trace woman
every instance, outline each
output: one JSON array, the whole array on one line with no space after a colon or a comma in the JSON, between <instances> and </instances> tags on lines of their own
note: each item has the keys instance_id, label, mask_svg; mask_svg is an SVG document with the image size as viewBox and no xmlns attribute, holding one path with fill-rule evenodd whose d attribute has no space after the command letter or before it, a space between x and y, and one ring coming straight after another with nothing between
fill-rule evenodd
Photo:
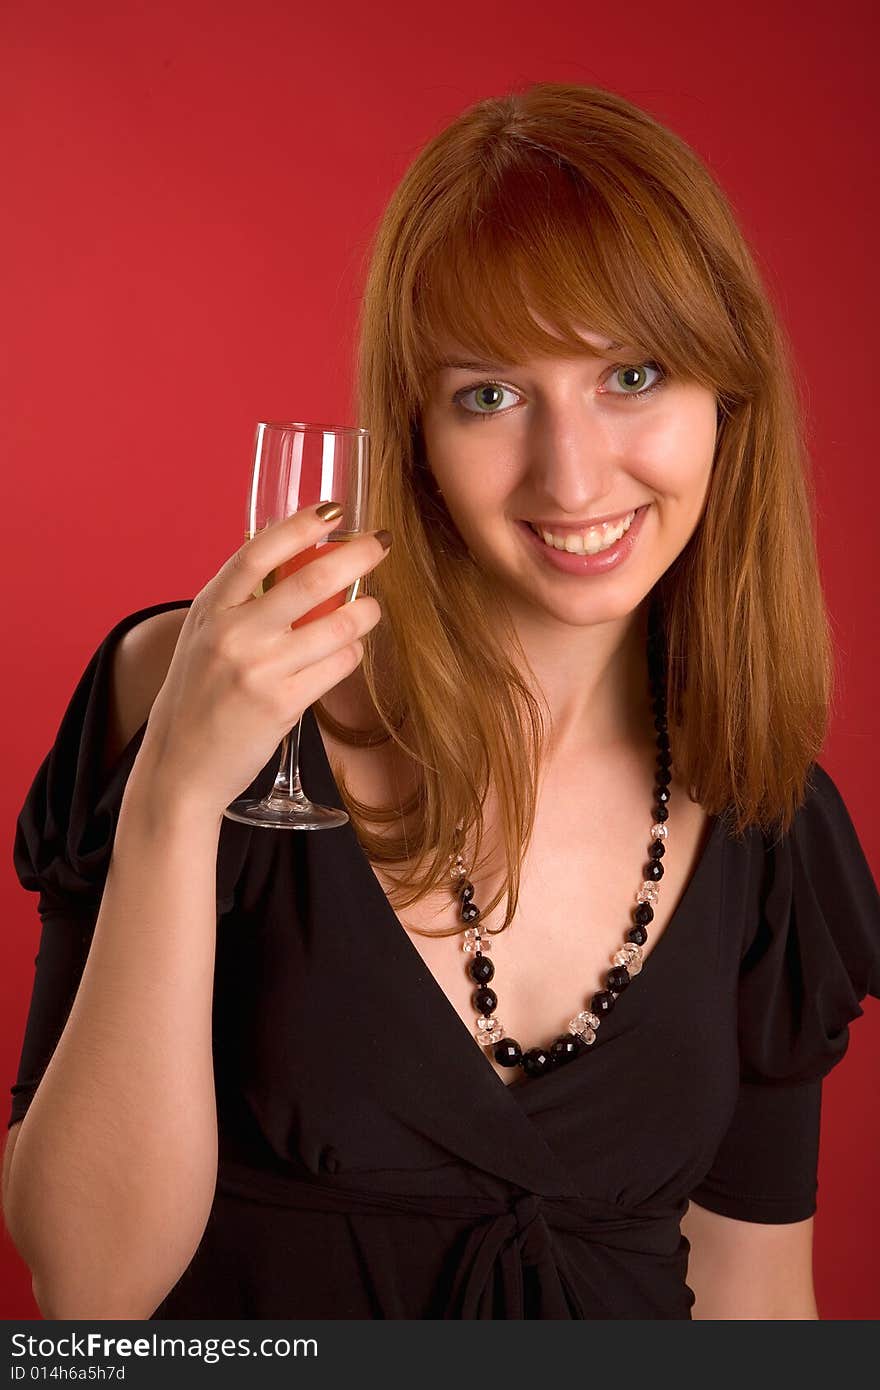
<instances>
[{"instance_id":1,"label":"woman","mask_svg":"<svg viewBox=\"0 0 880 1390\"><path fill-rule=\"evenodd\" d=\"M7 1150L6 1220L49 1317L589 1318L817 1317L810 1270L822 1078L842 1056L862 997L880 993L880 899L843 799L817 759L827 727L833 662L814 542L805 449L788 348L725 198L690 148L624 99L599 89L542 84L467 111L423 150L393 196L373 246L361 324L358 419L373 431L372 525L392 531L391 550L364 536L254 599L259 578L333 525L311 508L247 542L191 602L158 604L122 619L94 653L20 814L14 856L23 887L39 891L43 934ZM336 835L261 835L221 815L242 790L269 790L283 734L305 709L300 766L312 797L347 808L353 820ZM358 575L368 576L363 598L292 633L289 624Z\"/></svg>"}]
</instances>

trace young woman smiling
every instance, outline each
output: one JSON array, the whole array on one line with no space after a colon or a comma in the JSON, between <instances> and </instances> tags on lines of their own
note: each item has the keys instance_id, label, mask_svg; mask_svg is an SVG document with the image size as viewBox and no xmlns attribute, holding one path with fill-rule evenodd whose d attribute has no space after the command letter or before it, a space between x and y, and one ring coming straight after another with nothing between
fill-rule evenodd
<instances>
[{"instance_id":1,"label":"young woman smiling","mask_svg":"<svg viewBox=\"0 0 880 1390\"><path fill-rule=\"evenodd\" d=\"M833 657L816 553L808 466L790 352L724 194L685 142L620 96L599 89L548 83L474 106L426 145L392 196L373 245L359 334L358 419L373 435L369 526L392 531L390 552L362 537L255 600L260 575L332 524L309 512L243 547L194 599L125 616L94 653L20 813L15 851L22 886L39 893L44 935L6 1146L6 1220L49 1316L377 1318L816 1318L811 1262L822 1079L841 1058L862 997L880 992L880 898L840 792L819 762L833 687ZM311 795L347 809L352 821L334 834L265 836L221 816L234 793L269 790L278 762L280 691L265 689L269 640L304 716L300 757ZM325 627L288 625L357 574L365 593Z\"/></svg>"}]
</instances>

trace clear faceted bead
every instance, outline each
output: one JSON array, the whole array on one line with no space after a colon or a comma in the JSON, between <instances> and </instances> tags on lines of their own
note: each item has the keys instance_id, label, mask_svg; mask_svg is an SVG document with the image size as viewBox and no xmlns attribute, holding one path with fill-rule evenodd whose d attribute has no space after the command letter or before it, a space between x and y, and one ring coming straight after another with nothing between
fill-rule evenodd
<instances>
[{"instance_id":1,"label":"clear faceted bead","mask_svg":"<svg viewBox=\"0 0 880 1390\"><path fill-rule=\"evenodd\" d=\"M503 1026L497 1018L493 1017L482 1016L478 1018L475 1033L476 1040L483 1046L492 1045L502 1040L504 1035Z\"/></svg>"},{"instance_id":2,"label":"clear faceted bead","mask_svg":"<svg viewBox=\"0 0 880 1390\"><path fill-rule=\"evenodd\" d=\"M646 879L642 884L636 895L636 900L641 903L646 902L654 903L658 900L659 894L658 885L654 882Z\"/></svg>"},{"instance_id":3,"label":"clear faceted bead","mask_svg":"<svg viewBox=\"0 0 880 1390\"><path fill-rule=\"evenodd\" d=\"M601 1025L598 1017L590 1011L582 1011L570 1020L568 1026L569 1030L582 1036L587 1043L594 1041L595 1031Z\"/></svg>"},{"instance_id":4,"label":"clear faceted bead","mask_svg":"<svg viewBox=\"0 0 880 1390\"><path fill-rule=\"evenodd\" d=\"M488 953L491 951L491 940L488 936L484 937L477 929L471 927L466 929L464 933L464 940L462 945L462 949L465 953L472 954L477 952Z\"/></svg>"},{"instance_id":5,"label":"clear faceted bead","mask_svg":"<svg viewBox=\"0 0 880 1390\"><path fill-rule=\"evenodd\" d=\"M662 822L659 822L652 825L650 832L652 839L668 838L668 828L666 824Z\"/></svg>"},{"instance_id":6,"label":"clear faceted bead","mask_svg":"<svg viewBox=\"0 0 880 1390\"><path fill-rule=\"evenodd\" d=\"M617 966L624 966L631 977L641 972L643 962L642 957L642 949L637 943L627 943L613 955L613 964Z\"/></svg>"}]
</instances>

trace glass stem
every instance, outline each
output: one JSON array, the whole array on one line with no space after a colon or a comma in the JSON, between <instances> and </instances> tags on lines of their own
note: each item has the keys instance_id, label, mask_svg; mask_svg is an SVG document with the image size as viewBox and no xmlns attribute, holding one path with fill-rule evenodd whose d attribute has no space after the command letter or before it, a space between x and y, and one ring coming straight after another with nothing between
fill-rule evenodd
<instances>
[{"instance_id":1,"label":"glass stem","mask_svg":"<svg viewBox=\"0 0 880 1390\"><path fill-rule=\"evenodd\" d=\"M309 804L301 786L299 767L299 753L302 719L302 714L294 729L284 736L281 753L280 766L269 800L274 801L282 799L287 802L292 801L305 805Z\"/></svg>"}]
</instances>

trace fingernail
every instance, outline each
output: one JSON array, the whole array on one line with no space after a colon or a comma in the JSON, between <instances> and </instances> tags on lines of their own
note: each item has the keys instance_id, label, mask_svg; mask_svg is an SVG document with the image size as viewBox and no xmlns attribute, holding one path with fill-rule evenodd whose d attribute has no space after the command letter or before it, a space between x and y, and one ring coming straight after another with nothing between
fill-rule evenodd
<instances>
[{"instance_id":1,"label":"fingernail","mask_svg":"<svg viewBox=\"0 0 880 1390\"><path fill-rule=\"evenodd\" d=\"M329 521L338 518L344 510L342 505L333 501L329 501L319 505L316 509L316 515L323 521Z\"/></svg>"},{"instance_id":2,"label":"fingernail","mask_svg":"<svg viewBox=\"0 0 880 1390\"><path fill-rule=\"evenodd\" d=\"M382 529L375 532L375 536L385 550L389 549L392 543L392 534L390 531Z\"/></svg>"}]
</instances>

